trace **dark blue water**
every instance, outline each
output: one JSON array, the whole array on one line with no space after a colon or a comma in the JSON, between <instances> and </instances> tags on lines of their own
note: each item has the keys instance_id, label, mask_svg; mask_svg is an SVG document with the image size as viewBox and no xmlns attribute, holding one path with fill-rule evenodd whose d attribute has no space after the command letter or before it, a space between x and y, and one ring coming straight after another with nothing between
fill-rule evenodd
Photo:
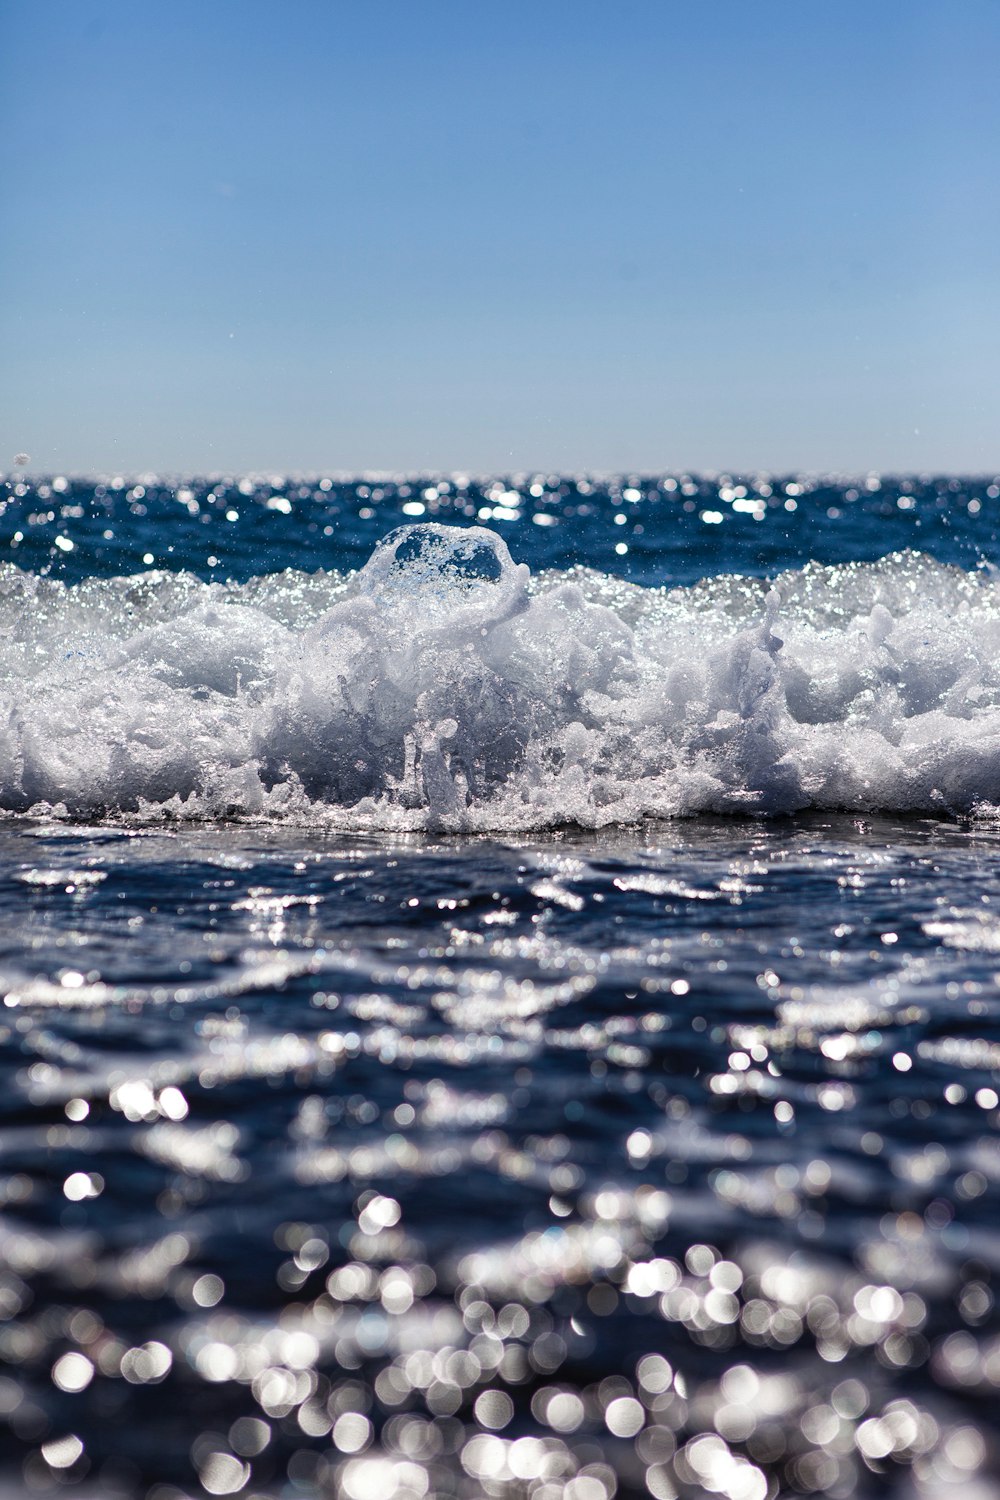
<instances>
[{"instance_id":1,"label":"dark blue water","mask_svg":"<svg viewBox=\"0 0 1000 1500\"><path fill-rule=\"evenodd\" d=\"M0 602L6 644L0 687L0 1452L6 1493L180 1500L186 1496L630 1500L997 1496L1000 1230L1000 747L994 479L832 483L675 480L503 481L427 494L433 483L38 485L7 503ZM485 526L510 548L422 530L368 559L394 525Z\"/></svg>"},{"instance_id":2,"label":"dark blue water","mask_svg":"<svg viewBox=\"0 0 1000 1500\"><path fill-rule=\"evenodd\" d=\"M23 569L46 570L70 583L94 576L140 573L151 567L190 571L204 579L240 581L285 569L360 568L387 529L416 520L496 527L516 555L538 570L583 564L644 585L683 584L727 572L772 575L812 560L828 563L869 561L909 547L965 568L999 560L1000 476L866 476L847 484L798 476L621 476L613 481L540 475L473 481L460 477L301 481L276 475L165 482L148 475L144 480L6 482L9 497L0 522L0 545ZM68 552L56 543L57 536L74 544Z\"/></svg>"}]
</instances>

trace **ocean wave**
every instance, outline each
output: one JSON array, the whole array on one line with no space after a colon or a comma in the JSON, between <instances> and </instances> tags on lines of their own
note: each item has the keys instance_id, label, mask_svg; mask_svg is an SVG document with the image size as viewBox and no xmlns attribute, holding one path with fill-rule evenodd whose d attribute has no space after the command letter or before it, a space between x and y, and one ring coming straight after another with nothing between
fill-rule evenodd
<instances>
[{"instance_id":1,"label":"ocean wave","mask_svg":"<svg viewBox=\"0 0 1000 1500\"><path fill-rule=\"evenodd\" d=\"M225 586L158 570L138 578L92 579L71 587L6 565L0 571L0 623L6 643L0 686L0 809L77 817L284 819L355 829L525 830L572 822L587 827L706 812L781 814L809 808L960 813L1000 801L1000 584L987 572L969 573L908 551L871 563L805 567L771 581L729 576L675 589L647 589L583 568L531 576L493 531L427 523L393 531L357 574L288 572Z\"/></svg>"}]
</instances>

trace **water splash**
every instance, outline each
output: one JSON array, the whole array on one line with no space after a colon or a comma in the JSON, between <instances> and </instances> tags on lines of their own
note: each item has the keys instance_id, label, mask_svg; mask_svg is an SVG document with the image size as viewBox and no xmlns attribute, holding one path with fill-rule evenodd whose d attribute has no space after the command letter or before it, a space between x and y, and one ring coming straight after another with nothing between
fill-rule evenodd
<instances>
[{"instance_id":1,"label":"water splash","mask_svg":"<svg viewBox=\"0 0 1000 1500\"><path fill-rule=\"evenodd\" d=\"M67 586L6 567L0 576L0 623L8 642L0 696L0 806L11 812L56 808L72 817L248 817L325 823L342 828L530 829L571 822L590 827L707 811L784 813L808 807L958 813L1000 801L1000 584L908 552L868 565L810 566L774 579L719 578L678 590L643 589L583 568L531 576L493 531L428 523L404 527L386 536L357 575L285 576L223 587L164 572Z\"/></svg>"}]
</instances>

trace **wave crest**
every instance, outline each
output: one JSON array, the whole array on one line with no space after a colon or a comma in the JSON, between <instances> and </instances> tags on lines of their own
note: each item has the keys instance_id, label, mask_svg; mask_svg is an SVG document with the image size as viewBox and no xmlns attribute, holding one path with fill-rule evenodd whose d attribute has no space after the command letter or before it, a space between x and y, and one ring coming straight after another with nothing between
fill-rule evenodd
<instances>
[{"instance_id":1,"label":"wave crest","mask_svg":"<svg viewBox=\"0 0 1000 1500\"><path fill-rule=\"evenodd\" d=\"M589 826L701 812L788 813L808 807L960 813L1000 798L1000 585L908 552L875 563L806 568L773 581L725 577L674 590L643 589L581 568L532 578L491 530L428 524L404 527L383 540L358 575L290 573L225 587L167 573L66 586L7 567L0 572L0 624L8 643L0 689L0 807L11 813L55 808L70 816L293 818L352 828L528 829L570 822Z\"/></svg>"}]
</instances>

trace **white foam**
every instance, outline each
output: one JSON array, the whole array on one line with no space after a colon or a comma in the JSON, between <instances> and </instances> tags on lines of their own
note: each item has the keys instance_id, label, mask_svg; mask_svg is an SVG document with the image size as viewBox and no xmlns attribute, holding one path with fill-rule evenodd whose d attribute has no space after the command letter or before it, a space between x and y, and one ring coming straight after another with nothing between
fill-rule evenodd
<instances>
[{"instance_id":1,"label":"white foam","mask_svg":"<svg viewBox=\"0 0 1000 1500\"><path fill-rule=\"evenodd\" d=\"M811 807L956 813L1000 802L1000 583L907 552L870 564L805 568L768 583L742 578L709 579L692 588L650 591L583 569L531 578L493 532L429 524L405 527L382 542L359 575L282 575L224 587L165 572L69 587L6 567L0 571L0 625L6 642L0 685L0 807L11 813L55 809L73 817L289 818L351 828L527 829L571 821L587 826L707 811L781 813Z\"/></svg>"}]
</instances>

